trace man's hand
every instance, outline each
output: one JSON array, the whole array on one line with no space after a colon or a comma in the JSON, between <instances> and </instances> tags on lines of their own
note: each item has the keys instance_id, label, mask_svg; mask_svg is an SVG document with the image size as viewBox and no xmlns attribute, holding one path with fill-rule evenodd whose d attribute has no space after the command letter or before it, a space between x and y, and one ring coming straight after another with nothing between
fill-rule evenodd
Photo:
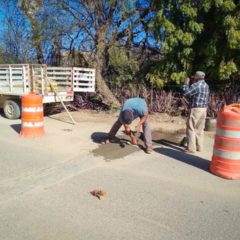
<instances>
[{"instance_id":1,"label":"man's hand","mask_svg":"<svg viewBox=\"0 0 240 240\"><path fill-rule=\"evenodd\" d=\"M189 85L190 81L190 78L189 77L185 79L184 83L185 85Z\"/></svg>"},{"instance_id":2,"label":"man's hand","mask_svg":"<svg viewBox=\"0 0 240 240\"><path fill-rule=\"evenodd\" d=\"M131 144L136 145L137 145L137 140L134 135L132 131L131 130L130 126L126 124L124 125L125 131L130 137L131 139Z\"/></svg>"},{"instance_id":3,"label":"man's hand","mask_svg":"<svg viewBox=\"0 0 240 240\"><path fill-rule=\"evenodd\" d=\"M130 136L131 140L131 144L136 145L137 145L137 140L133 134Z\"/></svg>"},{"instance_id":4,"label":"man's hand","mask_svg":"<svg viewBox=\"0 0 240 240\"><path fill-rule=\"evenodd\" d=\"M125 124L124 126L125 130L125 131L129 136L131 133L131 129L129 125Z\"/></svg>"}]
</instances>

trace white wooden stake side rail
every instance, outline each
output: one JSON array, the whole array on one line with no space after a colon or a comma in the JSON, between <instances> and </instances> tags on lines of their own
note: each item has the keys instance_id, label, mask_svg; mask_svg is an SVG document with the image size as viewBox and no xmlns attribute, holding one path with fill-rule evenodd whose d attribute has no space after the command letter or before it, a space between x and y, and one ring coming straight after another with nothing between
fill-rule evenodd
<instances>
[{"instance_id":1,"label":"white wooden stake side rail","mask_svg":"<svg viewBox=\"0 0 240 240\"><path fill-rule=\"evenodd\" d=\"M48 81L50 81L56 92L62 93L71 92L95 92L95 70L91 68L67 67L49 67L45 65L33 64L34 65L26 64L18 64L4 65L0 64L0 94L4 95L4 94L20 96L24 95L31 91L31 89L37 90L37 93L45 96L49 95Z\"/></svg>"}]
</instances>

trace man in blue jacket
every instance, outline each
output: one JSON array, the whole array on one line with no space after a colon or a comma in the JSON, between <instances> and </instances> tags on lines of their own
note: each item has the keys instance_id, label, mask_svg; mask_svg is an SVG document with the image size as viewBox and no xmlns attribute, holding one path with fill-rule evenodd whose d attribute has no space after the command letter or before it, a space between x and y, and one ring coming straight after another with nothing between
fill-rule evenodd
<instances>
[{"instance_id":1,"label":"man in blue jacket","mask_svg":"<svg viewBox=\"0 0 240 240\"><path fill-rule=\"evenodd\" d=\"M130 136L132 145L133 144L137 144L136 138L134 136L131 130L130 126L131 122L137 118L139 118L140 119L138 123L135 128L136 131L139 132L143 129L145 148L146 146L146 153L151 153L152 151L152 138L150 125L148 119L148 109L147 104L145 100L141 98L130 98L124 102L123 106L122 106L118 120L115 122L107 136L107 137L104 141L104 142L111 141L111 140L116 134L122 125L124 126L126 133Z\"/></svg>"}]
</instances>

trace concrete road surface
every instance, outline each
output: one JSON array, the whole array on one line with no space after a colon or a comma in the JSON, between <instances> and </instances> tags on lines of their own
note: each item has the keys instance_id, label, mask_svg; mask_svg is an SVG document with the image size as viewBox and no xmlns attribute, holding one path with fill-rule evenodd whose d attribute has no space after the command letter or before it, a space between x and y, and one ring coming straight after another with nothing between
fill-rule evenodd
<instances>
[{"instance_id":1,"label":"concrete road surface","mask_svg":"<svg viewBox=\"0 0 240 240\"><path fill-rule=\"evenodd\" d=\"M23 139L18 136L20 120L10 121L0 116L0 236L0 240L114 240L134 240L240 240L240 181L229 181L215 176L208 172L209 162L212 152L213 134L205 134L205 152L198 155L188 155L171 141L159 141L162 134L156 135L153 154L147 155L140 148L127 145L121 147L118 143L100 146L97 142L100 135L107 131L114 120L112 116L100 117L96 114L86 117L82 112L74 114L79 117L76 127L49 117L45 119L46 136L38 139ZM102 189L107 195L100 200L88 193L97 188Z\"/></svg>"}]
</instances>

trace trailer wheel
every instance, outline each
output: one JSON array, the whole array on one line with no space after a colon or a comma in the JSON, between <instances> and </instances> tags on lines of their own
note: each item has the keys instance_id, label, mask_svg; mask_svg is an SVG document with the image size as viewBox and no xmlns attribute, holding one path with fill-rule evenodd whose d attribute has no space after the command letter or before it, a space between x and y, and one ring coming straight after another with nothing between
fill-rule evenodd
<instances>
[{"instance_id":1,"label":"trailer wheel","mask_svg":"<svg viewBox=\"0 0 240 240\"><path fill-rule=\"evenodd\" d=\"M20 118L21 112L21 110L19 102L18 102L14 100L5 100L3 106L3 110L6 117L6 118L11 119L16 119Z\"/></svg>"}]
</instances>

